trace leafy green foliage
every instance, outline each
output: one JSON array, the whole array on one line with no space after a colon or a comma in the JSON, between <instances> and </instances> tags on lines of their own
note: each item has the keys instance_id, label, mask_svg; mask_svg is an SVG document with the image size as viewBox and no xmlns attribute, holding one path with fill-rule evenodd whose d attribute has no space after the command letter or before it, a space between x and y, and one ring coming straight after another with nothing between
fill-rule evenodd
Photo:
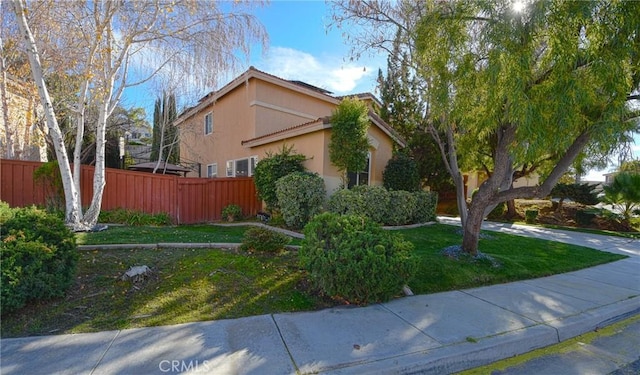
<instances>
[{"instance_id":1,"label":"leafy green foliage","mask_svg":"<svg viewBox=\"0 0 640 375\"><path fill-rule=\"evenodd\" d=\"M291 238L286 235L266 228L258 227L251 227L245 232L241 247L240 248L244 251L253 251L275 253L280 251L291 242Z\"/></svg>"},{"instance_id":2,"label":"leafy green foliage","mask_svg":"<svg viewBox=\"0 0 640 375\"><path fill-rule=\"evenodd\" d=\"M623 172L616 175L611 185L603 187L605 193L604 200L605 202L612 205L621 212L626 220L630 219L634 210L640 206L640 174L625 172Z\"/></svg>"},{"instance_id":3,"label":"leafy green foliage","mask_svg":"<svg viewBox=\"0 0 640 375\"><path fill-rule=\"evenodd\" d=\"M318 174L306 172L293 172L279 179L276 183L276 193L282 216L287 226L293 228L301 228L305 226L312 217L321 212L326 196L324 181Z\"/></svg>"},{"instance_id":4,"label":"leafy green foliage","mask_svg":"<svg viewBox=\"0 0 640 375\"><path fill-rule=\"evenodd\" d=\"M417 206L417 200L414 194L410 192L401 190L393 190L388 192L389 196L389 209L388 214L385 219L385 223L391 225L401 225L413 223Z\"/></svg>"},{"instance_id":5,"label":"leafy green foliage","mask_svg":"<svg viewBox=\"0 0 640 375\"><path fill-rule=\"evenodd\" d=\"M122 224L133 226L147 226L151 225L160 226L168 225L172 224L172 217L167 213L161 213L151 214L139 211L120 208L106 211L101 211L99 215L99 222L103 223Z\"/></svg>"},{"instance_id":6,"label":"leafy green foliage","mask_svg":"<svg viewBox=\"0 0 640 375\"><path fill-rule=\"evenodd\" d=\"M339 215L331 213L324 213L315 217L304 229L305 239L299 253L301 265L309 272L310 281L318 288L328 295L341 297L353 303L362 304L385 301L400 293L401 289L416 272L416 259L412 256L413 245L403 239L401 235L384 230L378 225L365 217L352 215Z\"/></svg>"},{"instance_id":7,"label":"leafy green foliage","mask_svg":"<svg viewBox=\"0 0 640 375\"><path fill-rule=\"evenodd\" d=\"M41 184L45 187L45 193L46 207L52 211L64 209L64 190L58 162L54 160L55 161L46 162L41 165L34 171L33 176L35 182Z\"/></svg>"},{"instance_id":8,"label":"leafy green foliage","mask_svg":"<svg viewBox=\"0 0 640 375\"><path fill-rule=\"evenodd\" d=\"M411 192L420 190L420 176L418 172L418 168L416 162L411 157L404 153L396 153L388 162L383 172L383 186L389 190L402 190Z\"/></svg>"},{"instance_id":9,"label":"leafy green foliage","mask_svg":"<svg viewBox=\"0 0 640 375\"><path fill-rule=\"evenodd\" d=\"M254 182L256 186L257 193L259 198L266 203L268 210L273 210L279 208L276 192L276 181L290 173L295 172L301 172L305 170L303 163L306 159L305 155L297 154L293 151L293 146L288 147L284 145L278 154L267 153L266 157L258 162L255 169L254 178Z\"/></svg>"},{"instance_id":10,"label":"leafy green foliage","mask_svg":"<svg viewBox=\"0 0 640 375\"><path fill-rule=\"evenodd\" d=\"M327 204L327 210L337 214L360 215L366 216L374 222L386 225L398 225L428 222L434 220L437 203L437 193L422 191L411 192L403 191L389 191L381 186L359 186L349 190L340 190L331 196Z\"/></svg>"},{"instance_id":11,"label":"leafy green foliage","mask_svg":"<svg viewBox=\"0 0 640 375\"><path fill-rule=\"evenodd\" d=\"M493 220L497 219L502 218L506 211L506 203L504 202L500 202L487 216L487 218Z\"/></svg>"},{"instance_id":12,"label":"leafy green foliage","mask_svg":"<svg viewBox=\"0 0 640 375\"><path fill-rule=\"evenodd\" d=\"M0 228L0 235L2 239L0 250L0 257L2 262L1 273L1 298L2 314L21 308L28 301L34 299L43 299L62 296L73 281L75 273L78 256L74 235L64 224L62 220L39 209L33 207L15 209L13 217L6 221Z\"/></svg>"},{"instance_id":13,"label":"leafy green foliage","mask_svg":"<svg viewBox=\"0 0 640 375\"><path fill-rule=\"evenodd\" d=\"M531 224L535 223L536 220L539 212L538 210L526 210L525 213L525 222L529 224Z\"/></svg>"},{"instance_id":14,"label":"leafy green foliage","mask_svg":"<svg viewBox=\"0 0 640 375\"><path fill-rule=\"evenodd\" d=\"M595 190L596 186L585 183L582 184L576 183L567 184L563 183L559 183L551 190L551 197L559 199L557 211L561 211L563 202L566 199L570 199L578 203L589 205L594 205L600 202Z\"/></svg>"},{"instance_id":15,"label":"leafy green foliage","mask_svg":"<svg viewBox=\"0 0 640 375\"><path fill-rule=\"evenodd\" d=\"M13 209L9 206L9 204L3 201L0 201L0 226L13 217L14 213Z\"/></svg>"},{"instance_id":16,"label":"leafy green foliage","mask_svg":"<svg viewBox=\"0 0 640 375\"><path fill-rule=\"evenodd\" d=\"M331 139L329 145L329 153L330 161L337 169L343 173L343 178L346 178L346 171L363 171L366 167L366 161L369 145L367 137L367 131L369 124L367 104L355 98L344 98L333 113L331 119L332 130L331 131ZM346 187L348 181L344 181Z\"/></svg>"},{"instance_id":17,"label":"leafy green foliage","mask_svg":"<svg viewBox=\"0 0 640 375\"><path fill-rule=\"evenodd\" d=\"M222 220L225 221L235 221L240 220L243 218L242 209L239 205L235 204L229 204L223 208L221 212Z\"/></svg>"}]
</instances>

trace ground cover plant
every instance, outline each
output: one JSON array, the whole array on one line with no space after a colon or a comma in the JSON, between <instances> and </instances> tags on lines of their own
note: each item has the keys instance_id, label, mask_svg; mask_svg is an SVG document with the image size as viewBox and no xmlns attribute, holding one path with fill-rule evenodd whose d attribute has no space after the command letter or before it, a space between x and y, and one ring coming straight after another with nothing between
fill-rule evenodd
<instances>
[{"instance_id":1,"label":"ground cover plant","mask_svg":"<svg viewBox=\"0 0 640 375\"><path fill-rule=\"evenodd\" d=\"M236 250L210 249L166 249L81 251L76 279L65 297L29 304L15 313L3 315L1 328L2 337L55 334L129 328L292 311L315 310L345 303L341 300L322 295L310 287L305 272L301 270L298 257L294 249L276 254L258 252L251 254ZM452 259L441 254L443 248L461 243L460 227L436 225L400 231L405 239L413 243L418 264L415 276L408 283L414 293L430 293L538 277L569 271L621 259L622 256L575 246L489 232L480 243L480 250L494 258L501 265L497 268L490 262L470 258ZM152 243L190 240L194 242L240 242L247 227L181 226L160 228L156 233L145 227L129 228L111 228L104 232L88 233L82 236L85 243L122 241L129 242L136 231L150 231L135 238L147 238ZM122 282L119 277L131 266L144 264L151 268L152 276L139 283Z\"/></svg>"}]
</instances>

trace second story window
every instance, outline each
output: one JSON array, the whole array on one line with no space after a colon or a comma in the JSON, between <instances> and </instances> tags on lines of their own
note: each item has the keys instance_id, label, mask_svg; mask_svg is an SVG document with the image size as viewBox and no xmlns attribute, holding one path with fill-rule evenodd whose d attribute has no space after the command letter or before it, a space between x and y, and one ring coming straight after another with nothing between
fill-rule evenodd
<instances>
[{"instance_id":1,"label":"second story window","mask_svg":"<svg viewBox=\"0 0 640 375\"><path fill-rule=\"evenodd\" d=\"M213 131L213 112L210 112L205 115L204 120L204 134L207 135L212 133Z\"/></svg>"}]
</instances>

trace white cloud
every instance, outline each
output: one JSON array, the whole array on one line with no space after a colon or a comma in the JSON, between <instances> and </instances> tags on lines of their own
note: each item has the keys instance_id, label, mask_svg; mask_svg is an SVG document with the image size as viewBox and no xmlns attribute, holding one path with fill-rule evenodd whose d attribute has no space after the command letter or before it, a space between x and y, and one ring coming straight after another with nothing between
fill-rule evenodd
<instances>
[{"instance_id":1,"label":"white cloud","mask_svg":"<svg viewBox=\"0 0 640 375\"><path fill-rule=\"evenodd\" d=\"M256 67L266 72L288 80L298 80L326 89L338 95L352 93L357 89L370 82L363 82L372 74L372 69L367 66L343 63L340 58L333 58L317 57L305 52L285 47L270 47L267 57ZM361 91L371 91L372 87L364 87Z\"/></svg>"}]
</instances>

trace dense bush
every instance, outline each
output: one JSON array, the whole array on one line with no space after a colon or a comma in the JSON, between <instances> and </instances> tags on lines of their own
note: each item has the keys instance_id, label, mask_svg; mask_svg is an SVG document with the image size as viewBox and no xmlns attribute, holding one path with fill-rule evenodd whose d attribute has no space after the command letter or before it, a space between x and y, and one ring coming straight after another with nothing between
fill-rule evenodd
<instances>
[{"instance_id":1,"label":"dense bush","mask_svg":"<svg viewBox=\"0 0 640 375\"><path fill-rule=\"evenodd\" d=\"M39 209L33 208L14 209L14 215L0 227L0 236L2 240L0 250L1 266L1 298L2 314L21 308L28 300L49 298L62 296L74 279L78 256L77 248L74 235L64 224L62 220Z\"/></svg>"},{"instance_id":2,"label":"dense bush","mask_svg":"<svg viewBox=\"0 0 640 375\"><path fill-rule=\"evenodd\" d=\"M121 208L117 208L117 209L105 211L101 211L99 217L99 222L103 223L122 224L133 226L159 226L172 224L172 217L167 213L161 213L151 214L133 210Z\"/></svg>"},{"instance_id":3,"label":"dense bush","mask_svg":"<svg viewBox=\"0 0 640 375\"><path fill-rule=\"evenodd\" d=\"M389 225L395 225L427 222L435 219L435 213L437 202L437 193L421 191L414 192L398 191L389 191L381 186L358 186L351 190L340 190L330 197L326 207L328 211L340 214L352 214L365 216L380 224Z\"/></svg>"},{"instance_id":4,"label":"dense bush","mask_svg":"<svg viewBox=\"0 0 640 375\"><path fill-rule=\"evenodd\" d=\"M288 148L284 146L278 154L267 153L267 157L259 161L255 167L254 180L258 196L266 205L268 210L278 209L278 204L276 192L276 184L277 180L293 172L301 172L305 169L302 163L306 160L305 155L295 154L291 147Z\"/></svg>"},{"instance_id":5,"label":"dense bush","mask_svg":"<svg viewBox=\"0 0 640 375\"><path fill-rule=\"evenodd\" d=\"M353 188L354 194L361 196L353 201L358 204L350 210L348 214L364 215L373 220L373 222L387 224L390 213L390 194L383 186L374 186L362 185Z\"/></svg>"},{"instance_id":6,"label":"dense bush","mask_svg":"<svg viewBox=\"0 0 640 375\"><path fill-rule=\"evenodd\" d=\"M0 201L0 226L13 217L14 213L12 209L10 207L7 202Z\"/></svg>"},{"instance_id":7,"label":"dense bush","mask_svg":"<svg viewBox=\"0 0 640 375\"><path fill-rule=\"evenodd\" d=\"M623 172L616 175L611 185L604 185L604 201L609 204L613 205L623 216L626 220L630 219L634 212L640 205L640 174L625 172Z\"/></svg>"},{"instance_id":8,"label":"dense bush","mask_svg":"<svg viewBox=\"0 0 640 375\"><path fill-rule=\"evenodd\" d=\"M383 172L383 185L386 189L391 190L416 191L420 190L420 177L417 164L412 158L404 153L397 153L389 160Z\"/></svg>"},{"instance_id":9,"label":"dense bush","mask_svg":"<svg viewBox=\"0 0 640 375\"><path fill-rule=\"evenodd\" d=\"M245 251L271 252L274 253L281 250L290 243L291 239L290 237L284 234L260 227L252 227L245 232L241 247L240 248Z\"/></svg>"},{"instance_id":10,"label":"dense bush","mask_svg":"<svg viewBox=\"0 0 640 375\"><path fill-rule=\"evenodd\" d=\"M276 183L276 193L281 214L287 226L293 228L301 228L308 223L311 218L321 212L325 199L326 193L323 179L318 174L306 172L294 172L279 179Z\"/></svg>"},{"instance_id":11,"label":"dense bush","mask_svg":"<svg viewBox=\"0 0 640 375\"><path fill-rule=\"evenodd\" d=\"M557 207L558 211L562 210L563 202L565 199L569 199L575 202L587 205L594 205L600 203L595 190L595 185L591 185L587 183L580 184L578 183L567 184L563 183L559 183L551 190L551 197L559 199Z\"/></svg>"},{"instance_id":12,"label":"dense bush","mask_svg":"<svg viewBox=\"0 0 640 375\"><path fill-rule=\"evenodd\" d=\"M538 215L538 210L526 210L525 213L525 222L531 224L535 223L536 220Z\"/></svg>"},{"instance_id":13,"label":"dense bush","mask_svg":"<svg viewBox=\"0 0 640 375\"><path fill-rule=\"evenodd\" d=\"M388 213L385 218L384 223L388 225L403 225L412 223L414 218L417 206L417 200L414 194L407 191L398 190L396 191L389 191L389 208Z\"/></svg>"},{"instance_id":14,"label":"dense bush","mask_svg":"<svg viewBox=\"0 0 640 375\"><path fill-rule=\"evenodd\" d=\"M436 211L438 196L437 192L418 191L413 193L413 195L416 199L416 207L412 221L414 223L424 223L436 220Z\"/></svg>"},{"instance_id":15,"label":"dense bush","mask_svg":"<svg viewBox=\"0 0 640 375\"><path fill-rule=\"evenodd\" d=\"M586 226L590 225L597 215L595 211L589 210L577 210L576 213L575 217L576 223L580 226Z\"/></svg>"},{"instance_id":16,"label":"dense bush","mask_svg":"<svg viewBox=\"0 0 640 375\"><path fill-rule=\"evenodd\" d=\"M385 301L398 294L416 272L417 263L412 254L413 246L410 242L404 240L400 234L384 230L377 224L365 217L354 215L340 215L332 213L324 213L315 217L304 229L305 237L299 254L302 267L308 271L311 283L328 295L341 297L353 303L362 304Z\"/></svg>"},{"instance_id":17,"label":"dense bush","mask_svg":"<svg viewBox=\"0 0 640 375\"><path fill-rule=\"evenodd\" d=\"M243 218L242 209L239 205L235 204L229 204L223 208L221 212L222 220L225 221L235 221L240 220Z\"/></svg>"}]
</instances>

